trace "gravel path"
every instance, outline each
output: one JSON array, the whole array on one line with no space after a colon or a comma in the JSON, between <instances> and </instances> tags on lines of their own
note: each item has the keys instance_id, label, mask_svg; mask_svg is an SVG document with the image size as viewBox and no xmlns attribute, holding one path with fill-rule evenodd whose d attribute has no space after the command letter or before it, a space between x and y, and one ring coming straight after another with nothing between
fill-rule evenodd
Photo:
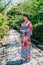
<instances>
[{"instance_id":1,"label":"gravel path","mask_svg":"<svg viewBox=\"0 0 43 65\"><path fill-rule=\"evenodd\" d=\"M9 41L5 47L0 48L0 65L43 65L43 51L39 49L34 45L31 43L32 47L31 48L31 58L30 62L27 62L21 63L21 59L20 61L21 57L20 53L21 49L20 35L16 30L10 30L8 34L8 37ZM2 53L2 51L3 51L3 52Z\"/></svg>"}]
</instances>

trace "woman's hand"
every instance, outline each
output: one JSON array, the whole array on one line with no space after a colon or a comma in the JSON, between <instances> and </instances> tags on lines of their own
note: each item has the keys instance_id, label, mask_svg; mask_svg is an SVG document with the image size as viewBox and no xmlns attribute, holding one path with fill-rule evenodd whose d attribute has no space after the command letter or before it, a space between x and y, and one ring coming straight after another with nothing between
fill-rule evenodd
<instances>
[{"instance_id":1,"label":"woman's hand","mask_svg":"<svg viewBox=\"0 0 43 65\"><path fill-rule=\"evenodd\" d=\"M24 30L19 30L24 33L25 32L27 31Z\"/></svg>"}]
</instances>

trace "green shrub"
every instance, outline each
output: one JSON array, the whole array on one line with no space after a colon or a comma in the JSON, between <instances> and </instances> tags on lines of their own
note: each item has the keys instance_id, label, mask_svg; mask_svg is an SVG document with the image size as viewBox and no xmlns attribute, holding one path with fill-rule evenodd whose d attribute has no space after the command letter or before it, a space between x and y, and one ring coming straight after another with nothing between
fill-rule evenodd
<instances>
[{"instance_id":1,"label":"green shrub","mask_svg":"<svg viewBox=\"0 0 43 65\"><path fill-rule=\"evenodd\" d=\"M33 27L33 38L41 42L43 42L43 23L39 23L41 24L37 24L37 25Z\"/></svg>"}]
</instances>

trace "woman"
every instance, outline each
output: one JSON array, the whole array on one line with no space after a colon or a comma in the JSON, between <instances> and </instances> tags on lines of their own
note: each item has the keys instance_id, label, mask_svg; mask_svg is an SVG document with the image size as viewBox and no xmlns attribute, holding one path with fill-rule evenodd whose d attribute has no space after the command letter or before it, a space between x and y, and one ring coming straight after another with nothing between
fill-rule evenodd
<instances>
[{"instance_id":1,"label":"woman","mask_svg":"<svg viewBox=\"0 0 43 65\"><path fill-rule=\"evenodd\" d=\"M28 16L24 14L23 17L25 21L21 24L20 31L20 36L22 45L21 52L21 57L25 60L30 60L30 53L31 41L30 37L32 33L32 23L28 20Z\"/></svg>"}]
</instances>

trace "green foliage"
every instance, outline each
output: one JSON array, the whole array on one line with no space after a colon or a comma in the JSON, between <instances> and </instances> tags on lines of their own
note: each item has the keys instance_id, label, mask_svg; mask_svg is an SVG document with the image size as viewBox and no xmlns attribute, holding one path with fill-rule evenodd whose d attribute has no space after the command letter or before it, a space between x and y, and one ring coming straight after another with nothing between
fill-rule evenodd
<instances>
[{"instance_id":1,"label":"green foliage","mask_svg":"<svg viewBox=\"0 0 43 65\"><path fill-rule=\"evenodd\" d=\"M19 3L15 6L12 6L11 10L9 10L8 14L7 12L8 18L8 24L10 27L11 28L18 30L19 30L19 28L21 24L23 21L23 16L22 16L24 13L28 15L28 19L32 22L34 30L33 31L33 36L35 39L39 38L38 39L43 36L40 34L42 34L40 29L42 29L42 25L41 26L39 25L35 27L36 24L41 23L42 24L43 22L43 0L31 0L27 1L29 0L22 2L23 3ZM38 32L38 33L37 34L37 32ZM34 36L35 36L36 37L34 37Z\"/></svg>"},{"instance_id":2,"label":"green foliage","mask_svg":"<svg viewBox=\"0 0 43 65\"><path fill-rule=\"evenodd\" d=\"M41 24L35 24L37 25L33 27L33 38L43 43L43 24L39 23Z\"/></svg>"},{"instance_id":3,"label":"green foliage","mask_svg":"<svg viewBox=\"0 0 43 65\"><path fill-rule=\"evenodd\" d=\"M20 3L18 3L17 6L12 6L11 10L9 10L8 15L8 16L12 17L13 15L13 19L18 19L14 17L16 16L14 15L19 15L20 17L20 15L25 13L28 14L29 18L30 21L34 24L35 24L39 21L37 20L42 21L43 17L42 19L43 13L43 5L41 4L43 4L42 0L37 0L39 1L35 0L29 0L31 1ZM33 4L34 4L34 5L33 6Z\"/></svg>"},{"instance_id":4,"label":"green foliage","mask_svg":"<svg viewBox=\"0 0 43 65\"><path fill-rule=\"evenodd\" d=\"M4 9L5 5L2 3L2 0L0 0L0 12Z\"/></svg>"},{"instance_id":5,"label":"green foliage","mask_svg":"<svg viewBox=\"0 0 43 65\"><path fill-rule=\"evenodd\" d=\"M0 14L0 39L3 38L4 35L6 35L10 27L10 30L12 28L17 30L18 32L19 30L19 29L21 25L21 24L24 20L23 19L23 14L27 14L28 15L28 19L32 22L33 26L33 38L37 39L38 41L40 37L41 40L43 37L43 24L42 26L43 22L43 0L27 0L21 3L16 4L18 5L12 6L12 7L7 13L7 15L5 11L1 13ZM0 8L0 13L4 8L5 6L2 4L1 3L1 0L0 0L0 4L1 4Z\"/></svg>"},{"instance_id":6,"label":"green foliage","mask_svg":"<svg viewBox=\"0 0 43 65\"><path fill-rule=\"evenodd\" d=\"M0 14L0 40L6 35L7 35L8 30L9 32L9 28L7 24L6 18L7 18L4 12L3 15L1 12Z\"/></svg>"}]
</instances>

